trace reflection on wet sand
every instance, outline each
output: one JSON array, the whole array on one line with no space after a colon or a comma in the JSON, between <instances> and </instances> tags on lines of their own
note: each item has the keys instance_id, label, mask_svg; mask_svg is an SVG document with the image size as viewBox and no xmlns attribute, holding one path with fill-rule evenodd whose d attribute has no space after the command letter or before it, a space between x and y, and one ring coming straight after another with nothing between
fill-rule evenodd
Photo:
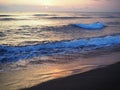
<instances>
[{"instance_id":1,"label":"reflection on wet sand","mask_svg":"<svg viewBox=\"0 0 120 90\"><path fill-rule=\"evenodd\" d=\"M49 57L46 59L53 59L57 58L58 61L65 62L63 63L48 63L48 62L44 64L30 65L27 66L20 70L16 70L5 72L1 72L0 75L0 79L1 83L0 88L2 90L8 89L15 90L23 88L31 87L35 85L39 84L46 81L58 78L69 76L75 74L81 73L87 71L103 66L111 64L119 61L120 59L119 54L120 52L112 52L114 53L110 53L103 55L102 55L95 57L90 57L84 58L82 57L78 54L73 54L71 59L68 55L64 56L54 56L49 58Z\"/></svg>"}]
</instances>

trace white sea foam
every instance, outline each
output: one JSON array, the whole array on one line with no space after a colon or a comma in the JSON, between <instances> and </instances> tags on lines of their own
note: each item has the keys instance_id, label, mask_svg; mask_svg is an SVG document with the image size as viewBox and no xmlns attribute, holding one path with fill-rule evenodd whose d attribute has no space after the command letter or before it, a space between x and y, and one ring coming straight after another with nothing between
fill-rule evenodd
<instances>
[{"instance_id":1,"label":"white sea foam","mask_svg":"<svg viewBox=\"0 0 120 90\"><path fill-rule=\"evenodd\" d=\"M32 45L24 46L9 46L1 45L0 48L0 61L3 62L14 61L26 59L35 57L36 56L47 55L51 55L63 53L65 52L66 54L68 51L75 50L77 48L81 48L81 50L87 48L89 48L89 50L99 48L105 47L113 45L120 44L120 35L115 35L113 36L108 36L100 37L90 38L82 39L67 41L54 42L43 44Z\"/></svg>"},{"instance_id":2,"label":"white sea foam","mask_svg":"<svg viewBox=\"0 0 120 90\"><path fill-rule=\"evenodd\" d=\"M84 29L88 29L92 30L99 29L103 29L105 26L106 25L102 22L95 22L97 23L87 24L76 24L74 25Z\"/></svg>"}]
</instances>

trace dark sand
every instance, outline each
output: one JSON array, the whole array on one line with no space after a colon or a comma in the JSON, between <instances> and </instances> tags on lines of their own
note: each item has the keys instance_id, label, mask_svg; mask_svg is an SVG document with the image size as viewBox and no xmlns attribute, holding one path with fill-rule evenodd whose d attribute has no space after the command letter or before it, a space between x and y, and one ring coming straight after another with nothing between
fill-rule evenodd
<instances>
[{"instance_id":1,"label":"dark sand","mask_svg":"<svg viewBox=\"0 0 120 90\"><path fill-rule=\"evenodd\" d=\"M120 63L116 63L116 64L111 65L101 68L94 70L89 71L84 73L71 76L63 78L57 79L42 83L42 84L26 89L22 89L25 90L120 90Z\"/></svg>"}]
</instances>

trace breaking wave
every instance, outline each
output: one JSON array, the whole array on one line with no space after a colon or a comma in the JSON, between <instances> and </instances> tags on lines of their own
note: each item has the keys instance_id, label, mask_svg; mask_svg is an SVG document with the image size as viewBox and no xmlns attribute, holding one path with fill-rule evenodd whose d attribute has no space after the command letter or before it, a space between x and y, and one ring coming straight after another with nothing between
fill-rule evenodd
<instances>
[{"instance_id":1,"label":"breaking wave","mask_svg":"<svg viewBox=\"0 0 120 90\"><path fill-rule=\"evenodd\" d=\"M87 38L74 40L65 41L53 42L46 43L34 45L18 46L14 46L0 45L0 63L12 62L14 61L23 60L35 57L42 56L52 55L59 54L63 54L72 52L77 50L77 51L82 53L83 51L87 51L95 49L100 48L106 47L118 44L120 44L120 35L110 35L112 36L107 36L91 38Z\"/></svg>"}]
</instances>

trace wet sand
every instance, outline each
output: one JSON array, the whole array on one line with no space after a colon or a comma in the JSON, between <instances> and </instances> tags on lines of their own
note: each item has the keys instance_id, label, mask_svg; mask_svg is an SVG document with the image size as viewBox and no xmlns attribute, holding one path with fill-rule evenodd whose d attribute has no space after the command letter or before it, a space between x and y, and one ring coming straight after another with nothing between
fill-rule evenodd
<instances>
[{"instance_id":1,"label":"wet sand","mask_svg":"<svg viewBox=\"0 0 120 90\"><path fill-rule=\"evenodd\" d=\"M87 64L89 62L90 63L93 65L93 64L102 65L100 68L93 69L82 73L78 73L74 75L75 74L65 77L63 77L56 79L41 83L37 85L30 88L22 89L25 90L119 90L120 88L120 84L119 86L120 80L120 61L119 63L120 57L120 48L116 46L117 47L107 48L98 50L93 53L88 53L87 57L82 56L85 58L90 60L87 60ZM85 59L83 63L83 61L80 63L85 64L86 64L86 63ZM100 57L95 57L95 55L99 56ZM106 65L104 67L104 64ZM92 60L93 62L90 61ZM95 61L98 60L97 62ZM97 55L98 54L100 55Z\"/></svg>"},{"instance_id":2,"label":"wet sand","mask_svg":"<svg viewBox=\"0 0 120 90\"><path fill-rule=\"evenodd\" d=\"M33 61L29 63L25 64L25 62L16 62L15 67L19 65L18 70L7 71L3 72L0 72L0 90L19 90L25 88L28 90L30 89L31 90L104 90L104 88L105 86L105 89L108 90L109 87L112 88L116 87L117 88L117 86L115 86L115 82L116 84L120 78L119 79L120 73L120 63L111 66L107 66L118 62L120 62L120 47L119 45L117 46L111 47L100 49L99 49L84 53L85 54L77 53L66 55L62 55L50 56L45 58L39 59L41 58L33 58L35 59L34 63ZM103 69L98 69L98 68L102 68ZM112 89L112 90L116 90L117 89ZM12 68L14 69L14 67L10 67Z\"/></svg>"},{"instance_id":3,"label":"wet sand","mask_svg":"<svg viewBox=\"0 0 120 90\"><path fill-rule=\"evenodd\" d=\"M25 90L120 90L120 62L112 65L111 65L101 68L94 70L89 71L84 73L71 76L63 78L61 78L49 81L33 87L26 89L22 89Z\"/></svg>"}]
</instances>

